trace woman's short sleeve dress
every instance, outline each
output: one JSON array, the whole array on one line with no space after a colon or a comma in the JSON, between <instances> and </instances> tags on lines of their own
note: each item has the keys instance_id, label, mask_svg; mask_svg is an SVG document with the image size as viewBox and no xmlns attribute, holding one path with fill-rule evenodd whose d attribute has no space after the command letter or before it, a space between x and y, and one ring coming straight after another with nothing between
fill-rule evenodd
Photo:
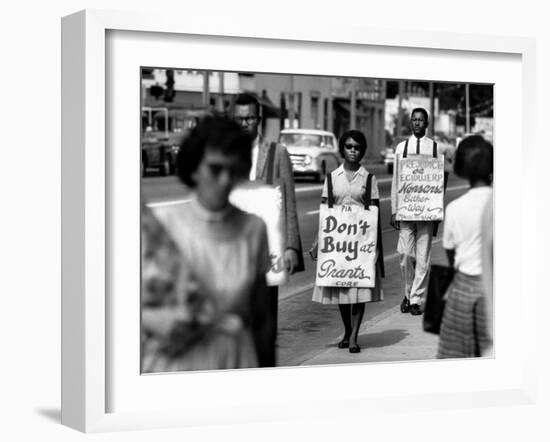
<instances>
[{"instance_id":1,"label":"woman's short sleeve dress","mask_svg":"<svg viewBox=\"0 0 550 442\"><path fill-rule=\"evenodd\" d=\"M383 299L382 281L380 277L380 270L377 265L375 288L359 288L353 287L349 288L331 287L314 287L312 300L324 304L350 304L366 302L375 302ZM342 165L331 173L332 177L334 201L335 205L357 205L364 206L364 197L366 189L366 184L369 173L362 165L354 174L351 180L347 177L346 173ZM376 179L373 175L371 191L371 199L379 199L379 192ZM325 180L322 196L328 198L327 181Z\"/></svg>"},{"instance_id":2,"label":"woman's short sleeve dress","mask_svg":"<svg viewBox=\"0 0 550 442\"><path fill-rule=\"evenodd\" d=\"M180 357L167 357L163 355L159 343L150 338L142 350L142 372L159 372L254 367L258 365L250 327L257 295L254 291L259 277L264 277L270 264L265 225L258 217L246 213L232 206L221 213L208 212L195 200L189 203L155 208L152 213L173 240L182 256L182 264L208 295L209 306L220 320Z\"/></svg>"}]
</instances>

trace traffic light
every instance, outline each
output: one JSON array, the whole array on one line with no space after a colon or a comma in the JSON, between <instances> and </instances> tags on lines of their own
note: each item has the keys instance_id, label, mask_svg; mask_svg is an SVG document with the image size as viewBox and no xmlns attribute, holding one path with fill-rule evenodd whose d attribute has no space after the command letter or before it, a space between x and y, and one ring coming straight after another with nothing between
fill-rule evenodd
<instances>
[{"instance_id":1,"label":"traffic light","mask_svg":"<svg viewBox=\"0 0 550 442\"><path fill-rule=\"evenodd\" d=\"M164 101L167 102L172 102L174 98L175 94L174 85L175 84L174 77L174 72L172 69L168 69L167 71L166 69L166 84L165 82L166 87L164 91Z\"/></svg>"},{"instance_id":2,"label":"traffic light","mask_svg":"<svg viewBox=\"0 0 550 442\"><path fill-rule=\"evenodd\" d=\"M157 99L158 99L162 96L164 92L164 88L161 86L157 84L152 86L149 89L150 95Z\"/></svg>"}]
</instances>

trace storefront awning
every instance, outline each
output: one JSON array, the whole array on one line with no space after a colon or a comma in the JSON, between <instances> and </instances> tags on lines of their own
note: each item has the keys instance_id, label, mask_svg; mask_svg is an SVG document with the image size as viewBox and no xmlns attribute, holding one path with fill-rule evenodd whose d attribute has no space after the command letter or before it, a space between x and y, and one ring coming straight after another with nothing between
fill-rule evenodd
<instances>
[{"instance_id":1,"label":"storefront awning","mask_svg":"<svg viewBox=\"0 0 550 442\"><path fill-rule=\"evenodd\" d=\"M339 100L334 100L334 102L335 106L345 113L349 115L350 113L350 105L349 101ZM374 108L370 107L366 108L368 109L367 111L363 110L360 106L360 108L356 109L356 115L359 117L365 117L370 118L372 115Z\"/></svg>"}]
</instances>

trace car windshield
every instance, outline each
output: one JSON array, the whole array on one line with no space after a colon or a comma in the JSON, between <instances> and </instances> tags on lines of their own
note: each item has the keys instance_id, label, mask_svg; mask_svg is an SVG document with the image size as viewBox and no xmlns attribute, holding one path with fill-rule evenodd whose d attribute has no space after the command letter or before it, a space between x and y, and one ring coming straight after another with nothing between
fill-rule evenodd
<instances>
[{"instance_id":1,"label":"car windshield","mask_svg":"<svg viewBox=\"0 0 550 442\"><path fill-rule=\"evenodd\" d=\"M320 135L309 134L295 133L284 133L286 134L281 134L280 141L283 144L287 146L321 146L322 142L322 136Z\"/></svg>"}]
</instances>

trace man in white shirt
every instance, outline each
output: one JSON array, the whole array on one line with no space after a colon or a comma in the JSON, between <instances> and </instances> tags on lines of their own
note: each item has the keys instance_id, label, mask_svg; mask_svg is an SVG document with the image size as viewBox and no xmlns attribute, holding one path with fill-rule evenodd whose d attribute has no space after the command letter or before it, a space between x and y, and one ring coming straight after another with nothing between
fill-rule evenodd
<instances>
[{"instance_id":1,"label":"man in white shirt","mask_svg":"<svg viewBox=\"0 0 550 442\"><path fill-rule=\"evenodd\" d=\"M399 231L397 250L400 256L400 265L405 287L404 297L401 306L401 312L419 316L422 312L422 305L425 300L428 282L432 240L435 225L434 221L396 221L397 203L397 167L394 166L391 193L391 202L392 214L390 224ZM396 148L395 157L404 157L403 153L433 155L435 149L436 155L440 154L434 141L426 136L426 131L428 127L428 112L423 108L414 108L411 114L411 124L412 134L410 138L400 143Z\"/></svg>"}]
</instances>

